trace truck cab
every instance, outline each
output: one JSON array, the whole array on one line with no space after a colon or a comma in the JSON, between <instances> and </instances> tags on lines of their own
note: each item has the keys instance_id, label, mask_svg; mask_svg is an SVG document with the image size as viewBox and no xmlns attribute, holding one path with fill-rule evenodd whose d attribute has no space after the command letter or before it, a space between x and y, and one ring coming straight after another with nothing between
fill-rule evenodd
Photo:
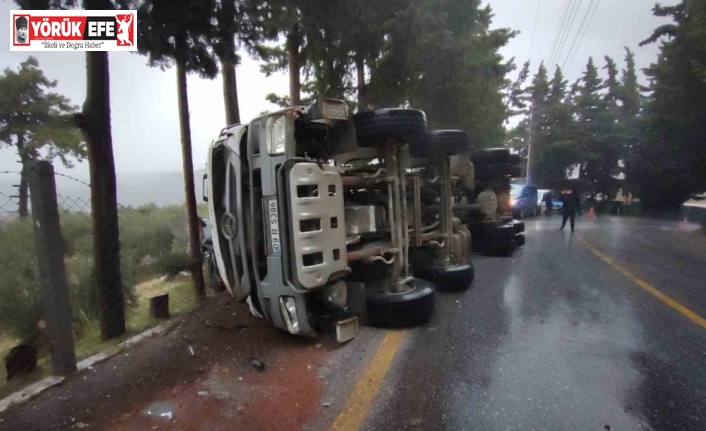
<instances>
[{"instance_id":1,"label":"truck cab","mask_svg":"<svg viewBox=\"0 0 706 431\"><path fill-rule=\"evenodd\" d=\"M393 128L401 133L383 134L361 146L356 131L361 131L343 101L322 99L307 107L292 107L258 117L247 124L232 125L223 129L210 147L207 170L209 217L214 230L212 237L216 266L226 290L238 301L248 300L253 308L274 326L295 335L314 336L321 332L333 332L340 343L355 337L359 321L384 326L415 324L428 320L435 305L433 284L411 277L405 257L407 232L400 225L402 219L404 171L398 170L399 150L407 138L407 128Z\"/></svg>"}]
</instances>

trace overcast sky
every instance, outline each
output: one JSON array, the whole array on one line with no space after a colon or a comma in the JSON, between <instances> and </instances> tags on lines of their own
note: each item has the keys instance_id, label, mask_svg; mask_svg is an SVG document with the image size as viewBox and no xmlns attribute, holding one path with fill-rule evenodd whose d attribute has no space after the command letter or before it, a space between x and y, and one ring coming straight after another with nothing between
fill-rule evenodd
<instances>
[{"instance_id":1,"label":"overcast sky","mask_svg":"<svg viewBox=\"0 0 706 431\"><path fill-rule=\"evenodd\" d=\"M490 0L495 14L494 27L509 27L521 32L501 53L507 58L515 58L518 66L531 59L534 71L541 61L548 62L566 4L579 6L559 64L566 62L565 75L571 82L579 77L590 55L602 64L604 55L613 56L621 66L625 45L634 50L638 67L645 67L656 58L657 46L638 47L638 43L646 38L662 21L653 17L651 11L653 0ZM148 67L145 57L128 53L110 53L112 129L117 175L130 175L148 171L168 172L181 170L181 158L175 69L165 71ZM221 78L206 81L190 74L188 82L195 169L204 168L208 145L224 125L225 120ZM85 98L85 54L65 52L49 53L9 52L9 43L5 43L0 60L0 68L15 68L31 54L38 58L40 66L48 77L59 81L56 91L68 97L79 107ZM258 63L245 55L237 73L241 118L246 122L265 110L276 108L263 99L270 92L286 94L288 90L287 76L282 74L267 78L260 73ZM598 6L583 39L577 38L576 54L573 58L567 54L590 5ZM18 169L16 151L3 148L0 152L0 171ZM10 0L0 0L0 15L9 18L9 11L18 8ZM85 162L69 173L80 178L88 178L88 168ZM10 19L0 19L0 34L9 35ZM662 4L676 4L678 0L663 0Z\"/></svg>"}]
</instances>

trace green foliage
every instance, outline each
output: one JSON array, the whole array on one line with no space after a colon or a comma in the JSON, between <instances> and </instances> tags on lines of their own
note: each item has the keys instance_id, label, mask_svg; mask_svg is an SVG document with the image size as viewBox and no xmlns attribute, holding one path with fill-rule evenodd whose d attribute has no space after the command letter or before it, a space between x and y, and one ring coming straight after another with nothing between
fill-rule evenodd
<instances>
[{"instance_id":1,"label":"green foliage","mask_svg":"<svg viewBox=\"0 0 706 431\"><path fill-rule=\"evenodd\" d=\"M605 57L605 79L601 78L595 65L590 58L582 78L572 85L568 93L563 78L556 78L549 86L551 90L546 100L540 100L545 88L542 71L537 75L532 86L523 93L513 86L509 104L523 113L525 101L533 97L539 111L534 129L536 140L536 178L541 186L553 187L563 176L561 172L571 165L580 166L579 181L589 193L602 193L610 197L620 188L637 196L648 210L676 208L695 195L706 191L706 125L706 2L685 0L674 6L654 6L655 16L669 18L674 22L659 26L643 44L660 43L660 54L657 61L645 70L651 84L646 89L638 84L634 54L626 48L622 73L613 58ZM509 135L508 145L522 152L527 146L529 131L528 120L523 120Z\"/></svg>"},{"instance_id":2,"label":"green foliage","mask_svg":"<svg viewBox=\"0 0 706 431\"><path fill-rule=\"evenodd\" d=\"M606 80L602 79L593 60L589 59L583 76L567 90L567 83L560 68L556 69L550 82L545 68L541 64L530 86L523 90L513 89L516 95L514 105L522 108L530 101L532 108L533 161L531 182L541 187L556 188L566 186L568 173L577 168L582 191L592 194L601 193L611 198L623 184L619 179L622 172L620 160L625 160L627 152L636 142L637 120L642 102L635 72L634 56L628 49L625 60L626 67L621 76L616 63L609 57L605 58ZM524 119L509 133L508 145L525 156L529 140L530 120Z\"/></svg>"},{"instance_id":3,"label":"green foliage","mask_svg":"<svg viewBox=\"0 0 706 431\"><path fill-rule=\"evenodd\" d=\"M658 27L643 44L660 42L659 60L646 70L651 83L649 90L651 94L646 106L640 142L629 152L627 160L628 178L647 208L677 207L695 194L706 191L706 148L703 144L706 140L706 34L706 7L702 1L683 1L677 5L668 7L658 5L653 9L656 16L671 18L674 22Z\"/></svg>"},{"instance_id":4,"label":"green foliage","mask_svg":"<svg viewBox=\"0 0 706 431\"><path fill-rule=\"evenodd\" d=\"M86 157L86 149L79 130L72 124L72 116L76 109L66 97L49 91L57 86L57 81L51 81L43 73L36 58L31 56L21 64L17 71L7 68L0 78L0 146L17 146L19 141L22 148L18 148L21 154L33 158L39 157L42 150L47 150L47 159L59 158L68 167L72 166L70 158L81 160Z\"/></svg>"},{"instance_id":5,"label":"green foliage","mask_svg":"<svg viewBox=\"0 0 706 431\"><path fill-rule=\"evenodd\" d=\"M155 268L162 274L172 277L176 276L181 272L187 270L189 258L184 252L172 252L163 254L162 254L155 264Z\"/></svg>"},{"instance_id":6,"label":"green foliage","mask_svg":"<svg viewBox=\"0 0 706 431\"><path fill-rule=\"evenodd\" d=\"M172 66L174 62L181 65L189 72L195 72L205 78L214 78L219 70L210 45L216 29L213 18L216 2L212 0L207 0L195 2L176 2L168 0L149 0L142 3L138 9L137 38L140 42L138 46L139 53L148 56L150 65L159 67L163 70Z\"/></svg>"},{"instance_id":7,"label":"green foliage","mask_svg":"<svg viewBox=\"0 0 706 431\"><path fill-rule=\"evenodd\" d=\"M124 208L119 211L121 254L121 270L126 301L130 305L135 305L137 301L135 286L143 276L175 275L186 268L186 243L185 239L186 219L183 206L171 206L159 208L154 205L148 205L136 208ZM3 264L3 269L0 273L0 295L3 299L0 303L0 333L10 334L27 342L36 343L41 337L40 324L42 316L41 288L38 277L36 247L31 221L18 219L2 226L0 230L0 260ZM80 333L99 318L98 301L93 273L92 242L92 222L89 214L76 212L61 211L60 218L66 258L67 278L76 331Z\"/></svg>"},{"instance_id":8,"label":"green foliage","mask_svg":"<svg viewBox=\"0 0 706 431\"><path fill-rule=\"evenodd\" d=\"M425 110L433 128L459 128L471 131L478 146L497 144L503 135L502 125L506 110L502 90L506 86L505 75L513 66L503 62L498 52L515 34L507 29L491 30L492 14L490 8L479 8L480 1L460 2L449 0L420 0L410 1L392 0L383 2L338 0L319 2L281 0L267 3L260 13L271 36L286 37L289 42L282 47L260 46L254 51L266 62L262 69L267 74L287 69L287 53L298 55L304 79L302 86L303 98L334 97L357 102L359 110L393 106L411 106ZM269 94L267 100L280 106L288 106L289 98ZM357 74L360 69L364 78L360 83Z\"/></svg>"},{"instance_id":9,"label":"green foliage","mask_svg":"<svg viewBox=\"0 0 706 431\"><path fill-rule=\"evenodd\" d=\"M574 109L567 91L567 83L560 68L557 67L550 81L545 66L541 64L529 87L523 89L521 85L528 78L521 76L511 90L511 104L528 115L532 110L532 123L533 145L531 182L542 187L551 188L558 188L566 182L566 172L576 163L578 158L575 137ZM525 118L508 134L508 145L524 157L528 154L530 118ZM521 74L525 74L526 64Z\"/></svg>"},{"instance_id":10,"label":"green foliage","mask_svg":"<svg viewBox=\"0 0 706 431\"><path fill-rule=\"evenodd\" d=\"M20 219L0 227L0 258L3 268L0 272L0 295L2 299L0 303L0 332L9 333L25 342L34 344L38 342L40 336L39 325L42 314L41 293L38 276L37 256L32 223Z\"/></svg>"},{"instance_id":11,"label":"green foliage","mask_svg":"<svg viewBox=\"0 0 706 431\"><path fill-rule=\"evenodd\" d=\"M507 29L490 29L493 15L490 7L480 8L479 1L458 2L451 0L416 0L397 12L388 24L389 32L386 36L380 57L370 68L370 93L373 106L412 106L426 111L432 128L456 128L468 130L478 147L497 145L504 136L502 125L507 115L503 91L508 85L506 75L514 66L503 61L499 51L516 33Z\"/></svg>"}]
</instances>

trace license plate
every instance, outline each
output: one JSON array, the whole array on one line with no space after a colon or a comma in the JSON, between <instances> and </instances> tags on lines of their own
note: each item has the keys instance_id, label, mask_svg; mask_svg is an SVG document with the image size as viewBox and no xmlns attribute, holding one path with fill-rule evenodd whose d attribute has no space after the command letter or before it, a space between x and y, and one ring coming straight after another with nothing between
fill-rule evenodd
<instances>
[{"instance_id":1,"label":"license plate","mask_svg":"<svg viewBox=\"0 0 706 431\"><path fill-rule=\"evenodd\" d=\"M339 343L343 343L352 339L357 335L358 327L358 317L352 317L336 322L336 341Z\"/></svg>"},{"instance_id":2,"label":"license plate","mask_svg":"<svg viewBox=\"0 0 706 431\"><path fill-rule=\"evenodd\" d=\"M269 225L270 248L271 254L277 255L281 255L281 248L280 233L279 222L278 203L276 198L269 198L267 201L267 211L269 222L268 227Z\"/></svg>"}]
</instances>

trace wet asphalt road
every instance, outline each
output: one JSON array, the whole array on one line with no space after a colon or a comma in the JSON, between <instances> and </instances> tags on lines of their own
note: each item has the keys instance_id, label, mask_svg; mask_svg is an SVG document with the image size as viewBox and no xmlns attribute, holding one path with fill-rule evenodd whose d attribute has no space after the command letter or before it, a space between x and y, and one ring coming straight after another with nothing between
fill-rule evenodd
<instances>
[{"instance_id":1,"label":"wet asphalt road","mask_svg":"<svg viewBox=\"0 0 706 431\"><path fill-rule=\"evenodd\" d=\"M478 430L706 430L706 330L646 291L593 254L579 237L636 275L702 317L706 317L706 241L694 232L695 226L671 222L606 217L596 222L579 217L576 235L558 231L559 217L541 217L527 222L527 246L510 258L475 257L476 279L469 292L440 295L436 314L428 325L409 331L362 427L367 430L421 429Z\"/></svg>"}]
</instances>

